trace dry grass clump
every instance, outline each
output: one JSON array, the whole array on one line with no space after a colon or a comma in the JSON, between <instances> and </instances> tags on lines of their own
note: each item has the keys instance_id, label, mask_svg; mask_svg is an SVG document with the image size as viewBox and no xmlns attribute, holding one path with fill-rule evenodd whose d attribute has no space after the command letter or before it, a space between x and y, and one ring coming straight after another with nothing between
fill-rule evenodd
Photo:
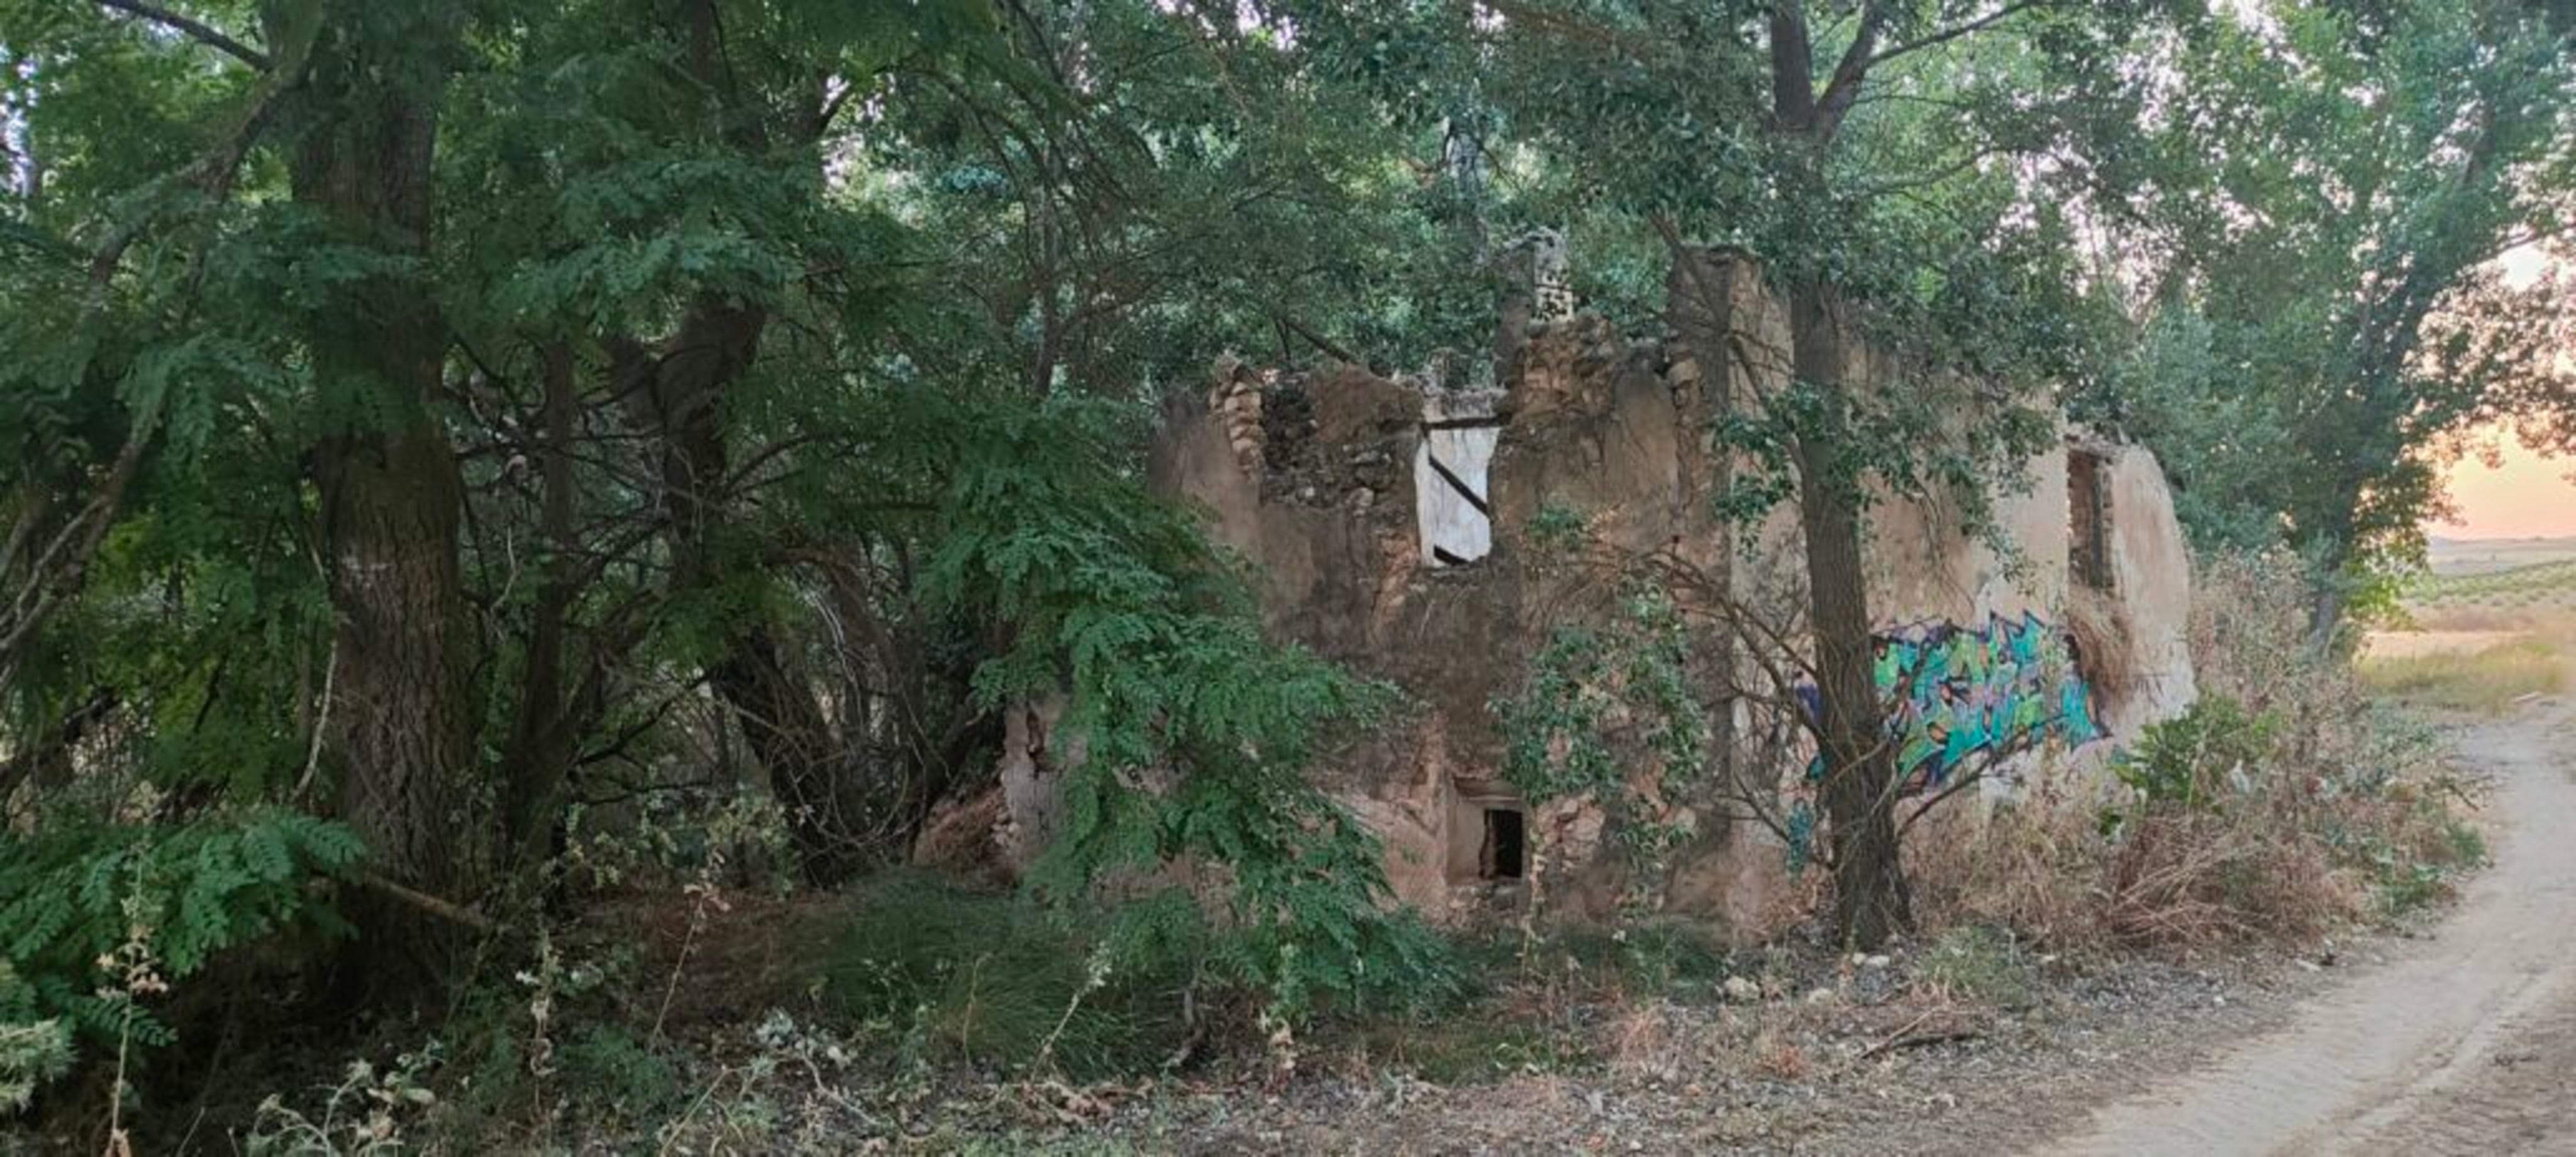
<instances>
[{"instance_id":1,"label":"dry grass clump","mask_svg":"<svg viewBox=\"0 0 2576 1157\"><path fill-rule=\"evenodd\" d=\"M2125 943L2150 945L2197 944L2269 934L2299 940L2361 911L2351 888L2318 840L2282 837L2265 824L2222 813L2165 811L2142 816L2121 834L2100 913L2103 930Z\"/></svg>"},{"instance_id":2,"label":"dry grass clump","mask_svg":"<svg viewBox=\"0 0 2576 1157\"><path fill-rule=\"evenodd\" d=\"M2133 632L2123 605L2103 593L2079 584L2069 592L2061 619L2074 640L2079 672L2106 700L2123 700L2136 686L2138 671Z\"/></svg>"},{"instance_id":3,"label":"dry grass clump","mask_svg":"<svg viewBox=\"0 0 2576 1157\"><path fill-rule=\"evenodd\" d=\"M2101 942L2102 912L2113 849L2097 828L2095 803L2070 800L2063 794L2070 776L2037 776L2029 795L1982 816L1966 809L1932 817L1907 843L1907 876L1914 886L1917 915L1927 931L1967 928L2009 928L2030 941L2063 950Z\"/></svg>"},{"instance_id":4,"label":"dry grass clump","mask_svg":"<svg viewBox=\"0 0 2576 1157\"><path fill-rule=\"evenodd\" d=\"M2153 727L2098 768L2057 769L2035 776L2029 792L1987 814L1950 816L1909 843L1909 871L1926 928L1999 927L2056 951L2191 945L2263 937L2298 939L2421 904L2444 893L2455 870L2482 858L2482 844L2454 807L2468 798L2428 731L2371 704L2349 667L2308 651L2295 568L2277 559L2227 558L2206 566L2197 586L2191 634L2202 699L2190 712Z\"/></svg>"}]
</instances>

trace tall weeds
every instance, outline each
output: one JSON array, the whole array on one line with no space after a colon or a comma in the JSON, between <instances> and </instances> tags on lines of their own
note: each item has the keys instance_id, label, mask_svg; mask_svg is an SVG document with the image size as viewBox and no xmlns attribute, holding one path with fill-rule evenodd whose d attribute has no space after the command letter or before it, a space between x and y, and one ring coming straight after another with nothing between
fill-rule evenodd
<instances>
[{"instance_id":1,"label":"tall weeds","mask_svg":"<svg viewBox=\"0 0 2576 1157\"><path fill-rule=\"evenodd\" d=\"M2100 765L2097 756L2035 776L2028 792L1987 812L1945 818L1965 829L1914 840L1908 852L1926 926L1999 926L2059 950L2186 946L2267 937L2306 939L2337 926L2380 918L2442 894L2454 872L2478 858L2480 845L2461 811L2471 796L2425 727L2368 699L2343 659L2318 656L2306 645L2296 565L2269 555L2211 559L2198 578L2189 635L2202 699L2189 711L2153 727Z\"/></svg>"}]
</instances>

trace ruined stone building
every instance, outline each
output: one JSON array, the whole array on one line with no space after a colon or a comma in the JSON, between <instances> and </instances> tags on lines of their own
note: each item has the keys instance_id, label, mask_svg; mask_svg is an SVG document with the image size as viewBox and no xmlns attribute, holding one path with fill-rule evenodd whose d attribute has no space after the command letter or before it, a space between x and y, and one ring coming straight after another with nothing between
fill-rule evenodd
<instances>
[{"instance_id":1,"label":"ruined stone building","mask_svg":"<svg viewBox=\"0 0 2576 1157\"><path fill-rule=\"evenodd\" d=\"M1785 310L1746 262L1713 253L1676 286L1673 318L1688 340L1630 340L1598 317L1577 314L1563 286L1562 247L1541 245L1524 268L1533 290L1504 308L1492 374L1391 379L1351 365L1285 375L1223 360L1209 389L1168 397L1148 463L1152 487L1201 511L1212 536L1250 563L1267 632L1400 690L1405 705L1388 725L1343 745L1312 774L1381 837L1395 898L1437 920L1463 922L1525 910L1542 888L1554 917L1608 918L1638 895L1642 868L1617 853L1611 815L1581 798L1530 804L1507 781L1502 701L1518 693L1558 626L1604 615L1595 576L1539 541L1571 517L1596 554L1663 559L1800 649L1805 567L1793 501L1754 524L1730 524L1717 509L1733 464L1712 433L1724 407L1757 405L1789 381ZM2187 705L2195 693L2187 643L2190 565L2161 470L2149 453L2061 425L2061 444L2027 463L2028 487L2002 498L1991 535L1970 535L1942 500L1883 500L1872 506L1867 545L1871 607L1880 620L1878 672L1900 768L1921 789L1978 787L1966 800L2008 794L2033 770L2088 774L2116 742ZM1729 932L1754 932L1799 855L1794 825L1756 821L1727 798L1655 798L1657 827L1687 833L1647 880L1657 909ZM1063 703L1011 711L998 791L940 824L951 842L962 825L1005 866L1028 863L1055 835L1060 769L1082 758L1079 736L1046 736ZM1715 646L1698 663L1707 718L1725 721L1711 755L1738 797L1795 797L1814 756L1781 720L1812 687L1777 686L1769 717L1743 689L1764 683L1752 657ZM1689 349L1727 349L1722 365L1703 364ZM1885 364L1855 364L1850 380L1866 381Z\"/></svg>"},{"instance_id":2,"label":"ruined stone building","mask_svg":"<svg viewBox=\"0 0 2576 1157\"><path fill-rule=\"evenodd\" d=\"M1403 691L1411 709L1317 774L1382 836L1397 897L1439 919L1506 906L1537 870L1530 849L1551 846L1551 910L1606 916L1624 883L1605 846L1602 813L1570 800L1534 812L1505 781L1496 700L1513 694L1558 619L1583 612L1532 542L1545 511L1571 511L1606 546L1686 560L1750 605L1795 610L1803 598L1803 562L1794 511L1784 508L1759 526L1730 528L1713 506L1729 465L1710 435L1718 407L1760 398L1786 381L1786 316L1746 262L1713 256L1699 271L1702 307L1676 315L1714 330L1723 342L1632 342L1543 282L1532 303L1507 312L1498 390L1389 379L1349 366L1284 377L1225 362L1209 392L1169 399L1150 465L1153 486L1204 510L1211 533L1253 564L1267 629ZM1882 501L1870 516L1869 578L1901 767L1931 784L1982 752L2075 767L2193 697L2186 640L2189 562L2162 473L2149 453L2065 428L2062 445L2029 462L2030 487L2002 501L2000 536L1971 537L1937 501ZM1657 888L1668 911L1744 928L1770 900L1790 858L1780 837L1702 801L1670 801L1693 834ZM1736 350L1725 366L1701 365L1683 346ZM1795 783L1795 766L1736 769L1735 774ZM1747 715L1713 686L1716 710ZM1984 791L2010 791L2011 778L1997 775Z\"/></svg>"}]
</instances>

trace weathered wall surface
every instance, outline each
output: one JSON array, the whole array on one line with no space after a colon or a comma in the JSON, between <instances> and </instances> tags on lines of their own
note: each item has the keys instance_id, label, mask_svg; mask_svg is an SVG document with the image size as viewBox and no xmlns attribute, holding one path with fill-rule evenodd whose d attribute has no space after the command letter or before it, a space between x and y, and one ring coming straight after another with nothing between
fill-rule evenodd
<instances>
[{"instance_id":1,"label":"weathered wall surface","mask_svg":"<svg viewBox=\"0 0 2576 1157\"><path fill-rule=\"evenodd\" d=\"M1514 689L1546 615L1519 536L1545 499L1602 511L1602 527L1625 541L1659 544L1678 537L1716 544L1716 526L1682 484L1684 431L1706 423L1681 413L1651 351L1633 350L1598 320L1534 324L1522 382L1484 436L1495 447L1481 470L1451 466L1458 483L1427 474L1427 456L1447 449L1424 424L1494 413L1492 402L1436 395L1348 367L1271 385L1249 400L1229 381L1207 395L1170 398L1148 469L1154 487L1203 506L1212 535L1255 563L1266 629L1406 691L1410 715L1319 772L1327 785L1380 832L1390 849L1389 876L1400 899L1436 913L1480 898L1452 895L1456 884L1478 879L1487 806L1521 807L1499 776L1502 745L1489 704ZM1562 848L1598 842L1582 815L1562 813L1530 817L1533 828ZM1431 547L1481 539L1491 548L1460 566L1436 558ZM1252 439L1227 433L1256 425L1263 431L1257 460L1239 452Z\"/></svg>"},{"instance_id":2,"label":"weathered wall surface","mask_svg":"<svg viewBox=\"0 0 2576 1157\"><path fill-rule=\"evenodd\" d=\"M1537 563L1530 536L1546 509L1577 511L1591 534L1628 552L1667 550L1748 603L1795 608L1804 594L1794 512L1731 532L1711 506L1733 465L1708 439L1715 417L1786 382L1783 312L1744 267L1719 259L1696 271L1699 332L1673 346L1625 340L1598 318L1530 319L1497 396L1449 393L1347 367L1282 379L1224 363L1211 390L1170 399L1149 466L1154 487L1203 508L1211 533L1255 564L1266 628L1408 693L1410 714L1333 758L1318 778L1382 835L1397 898L1437 917L1465 918L1518 904L1535 885L1556 914L1608 916L1627 887L1600 809L1574 800L1532 810L1501 779L1503 743L1491 704L1514 693L1555 624L1589 612L1568 576ZM2030 462L2031 487L1998 510L2007 550L1970 537L1938 502L1883 502L1874 510L1868 557L1874 606L1884 622L1880 678L1896 709L1890 728L1916 781L1935 785L1983 751L2095 748L2181 707L2193 694L2185 643L2190 566L2158 467L2142 450L2087 444L2070 432L2067 445ZM1694 832L1662 883L1668 906L1728 928L1749 928L1775 895L1790 855L1769 831L1702 800L1670 800L1659 820ZM1049 823L1043 786L1015 759L1005 828L1024 842ZM1497 867L1523 845L1549 849L1519 877ZM1738 769L1795 785L1796 766ZM1712 681L1708 707L1744 718ZM1033 712L1012 737L1034 739L1046 716ZM1723 365L1704 365L1688 351L1724 349Z\"/></svg>"},{"instance_id":3,"label":"weathered wall surface","mask_svg":"<svg viewBox=\"0 0 2576 1157\"><path fill-rule=\"evenodd\" d=\"M2107 490L2113 520L2109 551L2117 625L2129 653L2123 672L2127 685L2106 691L2104 708L2113 729L2124 736L2187 708L2197 695L2188 634L2192 571L2170 489L2154 456L2141 448L2123 447L2111 461Z\"/></svg>"}]
</instances>

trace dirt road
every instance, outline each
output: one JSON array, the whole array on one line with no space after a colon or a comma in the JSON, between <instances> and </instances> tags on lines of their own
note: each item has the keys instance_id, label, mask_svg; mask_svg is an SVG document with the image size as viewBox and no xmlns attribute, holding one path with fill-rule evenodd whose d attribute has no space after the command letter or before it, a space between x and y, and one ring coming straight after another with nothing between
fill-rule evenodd
<instances>
[{"instance_id":1,"label":"dirt road","mask_svg":"<svg viewBox=\"0 0 2576 1157\"><path fill-rule=\"evenodd\" d=\"M2494 866L2468 888L2459 909L2427 940L2365 969L2306 1009L2285 1029L2248 1042L2199 1069L2152 1082L2139 1095L2095 1113L2085 1132L2036 1151L2067 1154L2576 1154L2576 708L2553 700L2466 732L2460 746L2463 759L2496 771Z\"/></svg>"}]
</instances>

